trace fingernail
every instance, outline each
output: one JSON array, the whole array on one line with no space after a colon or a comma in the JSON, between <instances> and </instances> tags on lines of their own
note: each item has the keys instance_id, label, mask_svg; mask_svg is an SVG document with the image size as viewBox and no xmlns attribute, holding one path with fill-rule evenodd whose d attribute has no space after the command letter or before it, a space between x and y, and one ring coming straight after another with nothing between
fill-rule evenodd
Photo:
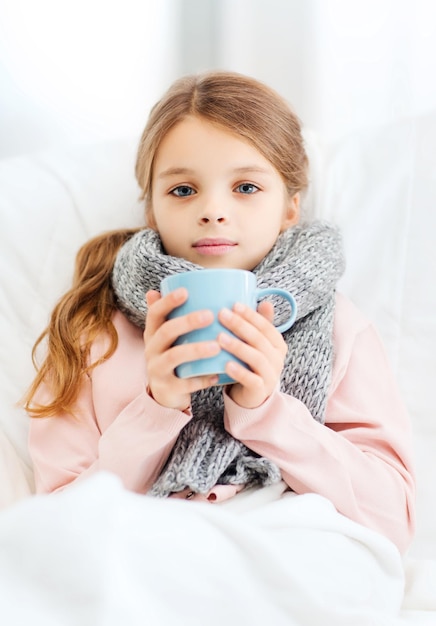
<instances>
[{"instance_id":1,"label":"fingernail","mask_svg":"<svg viewBox=\"0 0 436 626\"><path fill-rule=\"evenodd\" d=\"M238 364L232 361L229 361L226 366L227 370L230 374L237 374L238 370Z\"/></svg>"},{"instance_id":2,"label":"fingernail","mask_svg":"<svg viewBox=\"0 0 436 626\"><path fill-rule=\"evenodd\" d=\"M217 341L212 341L207 344L207 350L210 352L215 352L220 351L220 347Z\"/></svg>"},{"instance_id":3,"label":"fingernail","mask_svg":"<svg viewBox=\"0 0 436 626\"><path fill-rule=\"evenodd\" d=\"M230 343L230 337L225 333L220 333L219 338L219 342L223 345L228 346Z\"/></svg>"},{"instance_id":4,"label":"fingernail","mask_svg":"<svg viewBox=\"0 0 436 626\"><path fill-rule=\"evenodd\" d=\"M184 287L179 287L173 291L173 295L176 299L180 299L180 298L185 296L186 295L186 291Z\"/></svg>"},{"instance_id":5,"label":"fingernail","mask_svg":"<svg viewBox=\"0 0 436 626\"><path fill-rule=\"evenodd\" d=\"M200 323L201 322L208 322L206 321L212 322L213 320L213 314L212 312L208 310L203 310L205 311L200 311L198 314Z\"/></svg>"},{"instance_id":6,"label":"fingernail","mask_svg":"<svg viewBox=\"0 0 436 626\"><path fill-rule=\"evenodd\" d=\"M244 312L246 306L241 303L237 302L236 304L235 302L234 308L233 306L235 312L240 313Z\"/></svg>"},{"instance_id":7,"label":"fingernail","mask_svg":"<svg viewBox=\"0 0 436 626\"><path fill-rule=\"evenodd\" d=\"M231 319L232 314L230 310L226 308L225 308L221 310L221 315L222 319L226 321Z\"/></svg>"}]
</instances>

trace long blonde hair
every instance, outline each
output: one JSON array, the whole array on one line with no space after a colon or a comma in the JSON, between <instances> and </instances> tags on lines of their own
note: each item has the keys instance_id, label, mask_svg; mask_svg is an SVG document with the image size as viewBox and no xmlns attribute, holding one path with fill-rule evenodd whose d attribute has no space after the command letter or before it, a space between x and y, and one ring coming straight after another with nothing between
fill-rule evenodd
<instances>
[{"instance_id":1,"label":"long blonde hair","mask_svg":"<svg viewBox=\"0 0 436 626\"><path fill-rule=\"evenodd\" d=\"M301 132L300 122L285 100L273 90L257 80L232 72L209 72L203 74L185 77L176 81L152 109L139 144L135 171L145 204L146 214L151 211L153 165L156 153L162 140L172 127L189 115L200 117L246 139L275 167L282 177L290 195L304 190L308 183L307 173L308 163ZM72 287L61 299L53 311L48 326L37 340L32 352L37 374L23 401L26 409L32 417L56 416L61 412L73 412L83 378L96 365L113 354L117 345L117 335L111 320L116 303L111 284L111 274L117 251L137 230L129 229L105 233L87 242L78 252ZM105 355L96 363L88 363L92 343L100 333L108 333L109 347ZM51 400L48 404L35 404L33 400L42 383L49 385ZM36 352L43 340L47 342L45 358L39 370L36 362Z\"/></svg>"}]
</instances>

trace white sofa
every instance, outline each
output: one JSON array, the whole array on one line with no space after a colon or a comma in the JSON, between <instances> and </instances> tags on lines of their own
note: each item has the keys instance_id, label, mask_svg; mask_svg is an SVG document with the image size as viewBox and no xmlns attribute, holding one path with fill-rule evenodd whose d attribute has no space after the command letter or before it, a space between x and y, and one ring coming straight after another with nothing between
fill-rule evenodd
<instances>
[{"instance_id":1,"label":"white sofa","mask_svg":"<svg viewBox=\"0 0 436 626\"><path fill-rule=\"evenodd\" d=\"M340 286L373 320L381 333L412 418L414 429L418 486L418 525L416 538L408 556L408 587L405 599L405 623L436 623L436 410L432 392L436 379L436 247L434 243L436 227L436 112L387 127L372 128L328 145L312 133L306 133L312 165L312 185L306 200L306 210L314 216L332 220L342 227L348 268ZM128 140L80 146L0 161L0 235L1 301L0 340L1 360L0 383L0 507L6 509L33 494L32 471L26 445L28 418L16 404L34 374L30 358L31 346L47 321L49 312L60 294L69 286L75 253L84 240L104 230L141 223L142 211L133 174L136 140ZM411 621L426 618L432 622Z\"/></svg>"}]
</instances>

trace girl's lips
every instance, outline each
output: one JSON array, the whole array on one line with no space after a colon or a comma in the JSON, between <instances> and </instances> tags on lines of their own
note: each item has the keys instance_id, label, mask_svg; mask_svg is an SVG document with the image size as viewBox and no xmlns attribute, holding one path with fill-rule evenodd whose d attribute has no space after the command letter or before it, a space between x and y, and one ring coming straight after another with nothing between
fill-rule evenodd
<instances>
[{"instance_id":1,"label":"girl's lips","mask_svg":"<svg viewBox=\"0 0 436 626\"><path fill-rule=\"evenodd\" d=\"M198 253L202 255L212 256L217 255L222 255L227 253L233 249L237 244L232 241L224 239L202 239L193 244L193 246Z\"/></svg>"}]
</instances>

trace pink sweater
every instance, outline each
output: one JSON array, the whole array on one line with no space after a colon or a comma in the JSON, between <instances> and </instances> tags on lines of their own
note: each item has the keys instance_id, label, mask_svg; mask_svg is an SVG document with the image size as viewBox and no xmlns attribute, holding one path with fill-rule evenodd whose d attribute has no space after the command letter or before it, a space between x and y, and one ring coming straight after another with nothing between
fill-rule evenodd
<instances>
[{"instance_id":1,"label":"pink sweater","mask_svg":"<svg viewBox=\"0 0 436 626\"><path fill-rule=\"evenodd\" d=\"M387 536L403 551L408 547L414 531L414 489L411 426L378 336L373 327L344 296L338 295L335 315L334 338L335 359L326 414L326 424L322 425L315 421L302 402L277 390L264 404L254 410L238 407L225 393L225 429L254 451L274 461L281 468L283 480L297 493L315 492L328 498L342 514ZM115 312L114 322L119 338L117 350L111 358L94 369L80 391L78 416L64 414L51 418L32 419L29 440L30 452L34 465L37 492L52 492L103 469L119 475L127 489L145 494L159 474L181 429L190 420L191 414L159 406L147 393L142 331L130 323L120 312ZM200 498L215 502L232 496L238 489L218 487ZM105 350L105 338L94 343L91 356L94 361ZM49 392L44 389L38 399Z\"/></svg>"}]
</instances>

